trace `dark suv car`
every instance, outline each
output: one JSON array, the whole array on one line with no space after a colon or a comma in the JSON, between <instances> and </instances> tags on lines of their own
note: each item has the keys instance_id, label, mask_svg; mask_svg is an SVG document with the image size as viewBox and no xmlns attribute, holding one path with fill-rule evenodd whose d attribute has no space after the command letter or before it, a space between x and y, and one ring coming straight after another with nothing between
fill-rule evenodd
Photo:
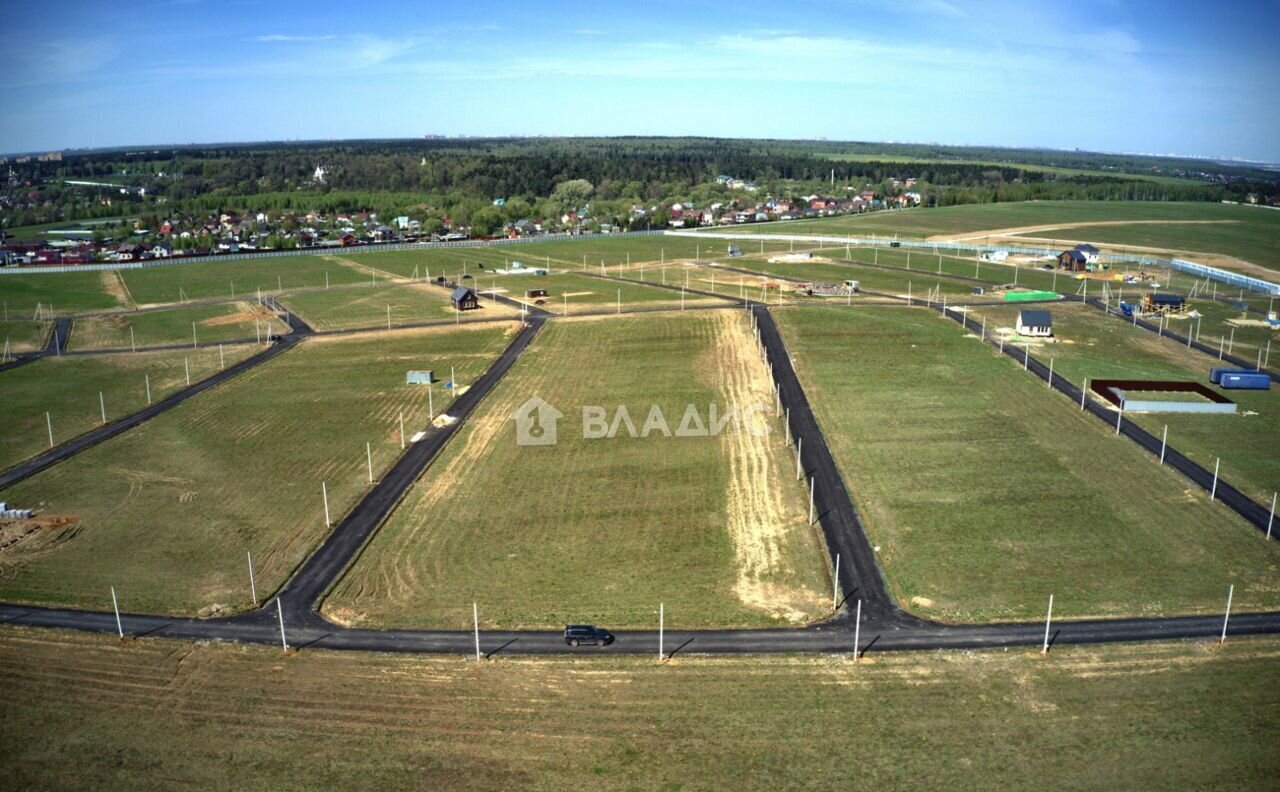
<instances>
[{"instance_id":1,"label":"dark suv car","mask_svg":"<svg viewBox=\"0 0 1280 792\"><path fill-rule=\"evenodd\" d=\"M582 644L596 644L602 646L606 646L613 642L614 637L608 630L591 625L566 625L564 632L564 637L567 644L576 647Z\"/></svg>"}]
</instances>

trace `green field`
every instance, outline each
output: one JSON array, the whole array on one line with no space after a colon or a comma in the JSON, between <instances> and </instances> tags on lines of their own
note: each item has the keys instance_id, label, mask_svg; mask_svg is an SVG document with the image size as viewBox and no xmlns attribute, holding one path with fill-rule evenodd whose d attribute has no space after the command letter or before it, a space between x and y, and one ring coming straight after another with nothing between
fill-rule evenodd
<instances>
[{"instance_id":1,"label":"green field","mask_svg":"<svg viewBox=\"0 0 1280 792\"><path fill-rule=\"evenodd\" d=\"M458 313L453 310L449 291L433 284L419 283L399 283L398 284L311 291L290 295L279 301L317 330L328 330L367 327L385 327L389 321L392 327L410 323L449 320L473 321L515 317L518 312L510 307L481 296L480 309Z\"/></svg>"},{"instance_id":2,"label":"green field","mask_svg":"<svg viewBox=\"0 0 1280 792\"><path fill-rule=\"evenodd\" d=\"M855 261L844 262L842 250L823 253L819 258L832 258L828 261L788 262L771 263L755 256L746 256L733 259L727 266L752 271L764 276L839 284L845 279L858 281L861 291L924 298L933 290L955 299L971 297L971 289L975 284L938 276L935 269L894 271L860 265ZM739 280L742 276L736 272L725 270L721 276L728 280L735 295ZM755 292L748 295L756 300L760 300L759 283L757 278ZM711 270L701 270L701 277L707 278ZM789 296L789 286L784 286L784 292ZM776 299L770 298L769 303L774 304ZM748 287L752 279L747 275Z\"/></svg>"},{"instance_id":3,"label":"green field","mask_svg":"<svg viewBox=\"0 0 1280 792\"><path fill-rule=\"evenodd\" d=\"M1256 208L1225 206L1222 212L1212 211L1205 214L1205 219L1228 219L1234 222L1190 225L1159 225L1147 224L1081 227L1061 230L1062 234L1074 239L1086 238L1097 245L1154 247L1175 251L1181 257L1195 258L1196 253L1204 252L1230 255L1280 271L1280 212ZM1042 238L1055 236L1058 230L1049 230L1028 235Z\"/></svg>"},{"instance_id":4,"label":"green field","mask_svg":"<svg viewBox=\"0 0 1280 792\"><path fill-rule=\"evenodd\" d=\"M55 443L62 443L101 425L100 392L110 421L145 408L148 377L153 401L186 387L186 363L190 368L191 382L197 382L219 371L220 360L217 348L195 350L129 353L89 356L52 356L0 373L0 396L5 410L5 429L0 435L0 470L49 448L49 425L51 421ZM261 350L259 346L225 346L223 353L227 366Z\"/></svg>"},{"instance_id":5,"label":"green field","mask_svg":"<svg viewBox=\"0 0 1280 792\"><path fill-rule=\"evenodd\" d=\"M403 411L407 435L428 425L428 400L421 386L404 385L406 369L446 370L455 365L462 383L478 377L505 345L509 326L369 334L338 339L309 339L298 347L142 425L4 491L7 501L39 507L44 518L68 518L71 528L35 534L0 557L0 599L101 608L110 585L119 590L123 608L141 612L194 613L239 609L250 605L244 552L253 551L260 595L276 588L325 534L321 482L327 482L331 514L336 522L367 489L366 442L371 443L375 478L401 454L398 416ZM447 407L437 388L436 412Z\"/></svg>"},{"instance_id":6,"label":"green field","mask_svg":"<svg viewBox=\"0 0 1280 792\"><path fill-rule=\"evenodd\" d=\"M860 310L820 308L782 310L777 316L810 400L879 553L890 585L905 607L928 616L961 622L1041 618L1049 593L1056 594L1055 614L1065 618L1216 611L1231 582L1241 609L1275 608L1280 602L1280 544L1263 542L1257 531L1126 439L1115 437L1101 424L938 314L922 309L868 307Z\"/></svg>"},{"instance_id":7,"label":"green field","mask_svg":"<svg viewBox=\"0 0 1280 792\"><path fill-rule=\"evenodd\" d=\"M133 270L122 270L121 274L132 298L139 305L165 304L191 300L256 296L257 291L274 293L305 288L322 288L326 285L367 282L370 274L322 255L298 255L252 260L222 261L218 259Z\"/></svg>"},{"instance_id":8,"label":"green field","mask_svg":"<svg viewBox=\"0 0 1280 792\"><path fill-rule=\"evenodd\" d=\"M1056 343L1038 344L1032 354L1047 363L1052 357L1056 372L1079 385L1086 379L1162 379L1187 380L1208 384L1209 368L1220 364L1211 357L1080 304L1065 304L1051 308ZM1238 403L1238 413L1231 415L1157 414L1127 413L1128 417L1159 437L1168 424L1170 444L1211 471L1217 457L1222 459L1221 474L1256 500L1269 504L1273 492L1280 488L1280 456L1275 452L1280 438L1280 392L1273 388L1270 392L1238 390L1220 392ZM993 335L998 327L1012 328L1016 320L1017 307L976 308L972 317L978 322L984 316ZM1174 325L1180 333L1187 328Z\"/></svg>"},{"instance_id":9,"label":"green field","mask_svg":"<svg viewBox=\"0 0 1280 792\"><path fill-rule=\"evenodd\" d=\"M580 271L585 265L598 273L602 259L609 274L614 274L618 267L631 263L692 260L699 255L704 259L727 259L728 241L658 235L642 237L629 237L599 235L579 237L573 240L536 241L510 245L445 248L424 248L417 250L342 252L340 257L373 268L384 275L411 277L416 272L418 277L447 275L452 279L463 271L464 262L468 274L479 275L482 270L506 266L512 261L521 261L529 266L544 266L556 271L566 267ZM784 245L770 242L767 249L781 249Z\"/></svg>"},{"instance_id":10,"label":"green field","mask_svg":"<svg viewBox=\"0 0 1280 792\"><path fill-rule=\"evenodd\" d=\"M0 276L0 298L5 314L11 318L37 318L37 309L41 309L41 316L47 316L51 305L54 312L61 315L96 310L109 310L127 306L126 302L108 291L102 282L112 274L93 271L58 273L32 271L19 273L7 272Z\"/></svg>"},{"instance_id":11,"label":"green field","mask_svg":"<svg viewBox=\"0 0 1280 792\"><path fill-rule=\"evenodd\" d=\"M1153 246L1179 251L1197 251L1233 256L1275 270L1280 270L1280 212L1253 207L1205 203L1069 201L1035 201L876 212L856 215L734 227L736 233L773 233L898 236L905 239L922 239L939 235L978 234L985 231L1045 225L1055 230L1027 233L1029 237L1066 239L1126 246ZM1114 226L1098 225L1067 229L1063 226L1080 223L1120 223ZM1190 225L1177 225L1190 221L1217 221Z\"/></svg>"},{"instance_id":12,"label":"green field","mask_svg":"<svg viewBox=\"0 0 1280 792\"><path fill-rule=\"evenodd\" d=\"M385 789L572 789L804 790L849 788L1026 789L1266 789L1280 776L1274 735L1280 727L1280 641L1274 638L1232 639L1224 646L1188 642L1057 648L1047 660L1029 651L872 654L855 664L846 657L707 658L683 655L665 665L642 657L520 658L505 656L479 665L457 658L305 650L289 657L269 648L145 639L122 644L107 636L6 627L0 630L0 681L6 691L0 729L0 760L14 789L244 790Z\"/></svg>"},{"instance_id":13,"label":"green field","mask_svg":"<svg viewBox=\"0 0 1280 792\"><path fill-rule=\"evenodd\" d=\"M752 625L805 621L830 612L825 552L816 530L806 525L806 492L791 474L793 462L773 418L771 385L751 342L743 311L551 322L403 501L326 603L325 612L338 620L369 625L468 627L477 600L482 624L510 628L588 621L618 627L655 625L659 603L664 601L669 625ZM713 402L722 416L733 405L766 405L768 418L748 422L772 435L664 436L655 428L648 436L632 437L622 425L614 438L584 438L582 409L600 405L609 419L625 404L639 434L656 404L674 433L692 404L706 426ZM555 446L518 446L512 414L535 394L565 413Z\"/></svg>"},{"instance_id":14,"label":"green field","mask_svg":"<svg viewBox=\"0 0 1280 792\"><path fill-rule=\"evenodd\" d=\"M51 326L51 322L12 319L7 321L0 320L0 345L8 343L8 349L10 354L41 349L48 343Z\"/></svg>"},{"instance_id":15,"label":"green field","mask_svg":"<svg viewBox=\"0 0 1280 792\"><path fill-rule=\"evenodd\" d=\"M204 346L236 340L268 338L271 333L286 333L290 328L280 319L251 300L161 310L93 316L75 320L69 344L71 350L96 349L129 349L138 347L180 344Z\"/></svg>"}]
</instances>

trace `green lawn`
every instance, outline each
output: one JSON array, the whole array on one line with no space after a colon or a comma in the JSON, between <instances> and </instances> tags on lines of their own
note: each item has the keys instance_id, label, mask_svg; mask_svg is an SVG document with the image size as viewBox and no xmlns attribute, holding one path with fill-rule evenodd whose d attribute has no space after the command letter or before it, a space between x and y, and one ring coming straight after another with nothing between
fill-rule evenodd
<instances>
[{"instance_id":1,"label":"green lawn","mask_svg":"<svg viewBox=\"0 0 1280 792\"><path fill-rule=\"evenodd\" d=\"M1023 789L1268 789L1280 775L1274 735L1280 727L1280 641L1274 638L1232 639L1224 647L1197 642L1057 648L1047 659L1028 651L869 655L856 665L846 657L681 657L662 665L646 657L520 658L504 655L480 665L457 658L305 650L283 658L278 649L146 639L121 645L113 636L0 628L0 679L5 691L4 719L0 719L0 760L12 789L240 790L393 789L805 790L850 788Z\"/></svg>"},{"instance_id":2,"label":"green lawn","mask_svg":"<svg viewBox=\"0 0 1280 792\"><path fill-rule=\"evenodd\" d=\"M92 349L130 349L135 347L181 344L204 346L234 340L266 338L272 333L288 332L288 326L273 314L257 305L256 301L250 300L161 310L104 315L76 319L71 334L69 348L73 350Z\"/></svg>"},{"instance_id":3,"label":"green lawn","mask_svg":"<svg viewBox=\"0 0 1280 792\"><path fill-rule=\"evenodd\" d=\"M845 280L857 280L862 291L925 298L929 292L938 290L951 298L970 298L973 284L951 278L937 277L936 267L896 271L858 265L856 259L844 260L844 250L815 251L815 256L826 261L788 262L771 263L754 255L736 258L725 265L738 269L745 269L766 276L839 284ZM740 273L724 270L723 276L730 284L736 294ZM759 283L757 279L753 299L759 300ZM701 277L707 278L709 272L704 270ZM752 279L747 276L748 288ZM868 261L873 257L867 253Z\"/></svg>"},{"instance_id":4,"label":"green lawn","mask_svg":"<svg viewBox=\"0 0 1280 792\"><path fill-rule=\"evenodd\" d=\"M40 317L47 317L49 309L60 315L97 310L108 310L127 306L126 302L108 291L104 284L104 278L113 277L110 273L91 271L61 273L26 271L0 273L0 300L3 304L4 315L11 319L37 319L37 309L41 310Z\"/></svg>"},{"instance_id":5,"label":"green lawn","mask_svg":"<svg viewBox=\"0 0 1280 792\"><path fill-rule=\"evenodd\" d=\"M404 251L341 251L341 258L375 269L384 274L404 277L446 274L451 278L462 271L464 261L470 274L477 274L481 268L505 267L509 262L519 260L530 266L545 266L555 270L566 267L579 270L587 266L598 272L602 259L610 274L627 263L691 260L700 255L704 259L727 258L728 241L658 235L643 237L627 237L596 235L567 240L536 241L510 245L454 248L426 248ZM778 243L770 243L769 249L782 248Z\"/></svg>"},{"instance_id":6,"label":"green lawn","mask_svg":"<svg viewBox=\"0 0 1280 792\"><path fill-rule=\"evenodd\" d=\"M938 314L922 309L868 307L860 310L821 308L781 310L778 320L829 443L880 554L889 582L904 606L928 616L961 622L1041 618L1048 594L1056 594L1055 614L1064 618L1216 611L1230 582L1240 609L1275 608L1280 602L1280 544L1264 542L1257 531L1124 438L1117 438L1103 425Z\"/></svg>"},{"instance_id":7,"label":"green lawn","mask_svg":"<svg viewBox=\"0 0 1280 792\"><path fill-rule=\"evenodd\" d=\"M816 530L806 525L806 492L790 473L794 464L772 417L772 388L751 342L745 313L727 312L551 322L399 506L325 604L325 613L345 622L462 628L471 625L471 603L478 600L482 624L510 628L588 621L617 627L656 625L659 602L684 625L758 625L802 621L830 613L825 551ZM768 420L752 419L748 426L772 431L772 435L664 436L655 428L645 437L632 437L623 424L613 438L584 438L582 410L599 405L609 421L624 404L639 435L656 404L674 434L692 404L706 426L711 403L723 414L734 405L765 404ZM518 446L512 414L535 394L565 413L555 446Z\"/></svg>"},{"instance_id":8,"label":"green lawn","mask_svg":"<svg viewBox=\"0 0 1280 792\"><path fill-rule=\"evenodd\" d=\"M323 288L327 283L331 285L366 282L369 278L368 273L320 255L299 255L255 260L222 261L217 259L136 270L123 270L121 274L134 301L140 305L176 303L186 300L245 297L255 296L259 288L263 293L312 288Z\"/></svg>"},{"instance_id":9,"label":"green lawn","mask_svg":"<svg viewBox=\"0 0 1280 792\"><path fill-rule=\"evenodd\" d=\"M1217 359L1105 315L1100 310L1077 304L1064 304L1051 309L1056 343L1040 344L1032 354L1046 362L1052 357L1056 372L1081 385L1085 379L1167 379L1195 381L1208 385L1209 368L1219 365ZM1168 424L1170 443L1209 470L1221 456L1221 474L1256 500L1269 504L1271 496L1280 486L1280 456L1275 452L1280 439L1280 391L1218 390L1239 404L1235 415L1155 414L1130 413L1128 417L1159 437ZM972 316L979 322L985 315L990 332L1000 327L1013 328L1017 314L1017 307L977 308ZM1185 326L1174 324L1175 329L1185 333Z\"/></svg>"},{"instance_id":10,"label":"green lawn","mask_svg":"<svg viewBox=\"0 0 1280 792\"><path fill-rule=\"evenodd\" d=\"M50 322L11 319L7 321L0 320L0 344L8 343L10 354L41 349L48 343L51 326Z\"/></svg>"},{"instance_id":11,"label":"green lawn","mask_svg":"<svg viewBox=\"0 0 1280 792\"><path fill-rule=\"evenodd\" d=\"M397 284L335 289L292 294L280 302L317 330L343 329L365 327L385 327L389 320L392 327L409 323L459 319L463 321L488 320L515 316L518 312L510 307L481 296L481 309L463 312L459 315L453 310L449 291L431 283L398 283Z\"/></svg>"},{"instance_id":12,"label":"green lawn","mask_svg":"<svg viewBox=\"0 0 1280 792\"><path fill-rule=\"evenodd\" d=\"M456 369L462 383L478 377L505 345L509 326L368 334L338 339L308 339L298 347L118 437L90 449L5 491L6 500L40 508L42 516L72 519L75 531L37 535L0 556L0 599L100 608L110 585L116 586L130 611L194 613L249 606L245 551L253 551L260 595L279 586L325 534L321 482L327 482L331 515L336 522L367 489L366 443L371 443L375 477L401 455L398 417L403 411L407 435L427 425L428 400L421 386L405 385L406 369ZM447 400L437 388L435 410L445 409ZM80 385L81 400L94 400Z\"/></svg>"},{"instance_id":13,"label":"green lawn","mask_svg":"<svg viewBox=\"0 0 1280 792\"><path fill-rule=\"evenodd\" d=\"M202 348L197 350L127 353L90 356L50 356L0 374L0 400L4 404L5 430L0 433L0 468L6 468L49 448L49 422L52 426L55 444L65 442L100 425L102 412L101 393L109 421L135 412L145 407L148 380L154 401L186 387L186 368L188 364L193 384L219 371L220 361L218 349ZM227 366L261 350L258 346L225 346L223 356Z\"/></svg>"}]
</instances>

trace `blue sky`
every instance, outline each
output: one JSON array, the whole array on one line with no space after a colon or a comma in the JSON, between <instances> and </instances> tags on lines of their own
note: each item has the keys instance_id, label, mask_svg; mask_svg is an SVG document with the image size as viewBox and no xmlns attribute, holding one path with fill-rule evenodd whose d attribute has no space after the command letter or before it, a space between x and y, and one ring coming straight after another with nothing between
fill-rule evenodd
<instances>
[{"instance_id":1,"label":"blue sky","mask_svg":"<svg viewBox=\"0 0 1280 792\"><path fill-rule=\"evenodd\" d=\"M0 151L188 142L448 135L698 135L983 144L1239 157L1280 161L1279 47L1280 3L1090 0L1059 2L837 0L629 3L470 2L462 3L161 0L154 3L58 2L13 3L4 13L5 44L0 53Z\"/></svg>"}]
</instances>

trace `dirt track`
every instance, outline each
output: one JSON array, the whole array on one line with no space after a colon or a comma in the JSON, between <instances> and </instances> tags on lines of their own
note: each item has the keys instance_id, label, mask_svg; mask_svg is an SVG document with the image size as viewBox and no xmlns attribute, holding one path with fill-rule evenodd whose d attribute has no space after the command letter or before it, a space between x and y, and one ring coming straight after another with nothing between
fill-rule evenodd
<instances>
[{"instance_id":1,"label":"dirt track","mask_svg":"<svg viewBox=\"0 0 1280 792\"><path fill-rule=\"evenodd\" d=\"M1235 224L1239 222L1234 220L1178 221L1103 221L1042 225L993 229L978 233L947 234L928 237L929 241L948 241L955 242L980 240L994 244L1016 245L1020 244L1063 245L1076 244L1091 241L1087 239L1077 239L1066 236L1026 236L1031 234L1110 226L1153 225L1200 225ZM1208 252L1137 245L1119 245L1103 243L1096 243L1105 250L1112 251L1119 249L1162 257L1175 257L1190 256L1200 263L1273 281L1276 275L1274 270L1236 257Z\"/></svg>"}]
</instances>

